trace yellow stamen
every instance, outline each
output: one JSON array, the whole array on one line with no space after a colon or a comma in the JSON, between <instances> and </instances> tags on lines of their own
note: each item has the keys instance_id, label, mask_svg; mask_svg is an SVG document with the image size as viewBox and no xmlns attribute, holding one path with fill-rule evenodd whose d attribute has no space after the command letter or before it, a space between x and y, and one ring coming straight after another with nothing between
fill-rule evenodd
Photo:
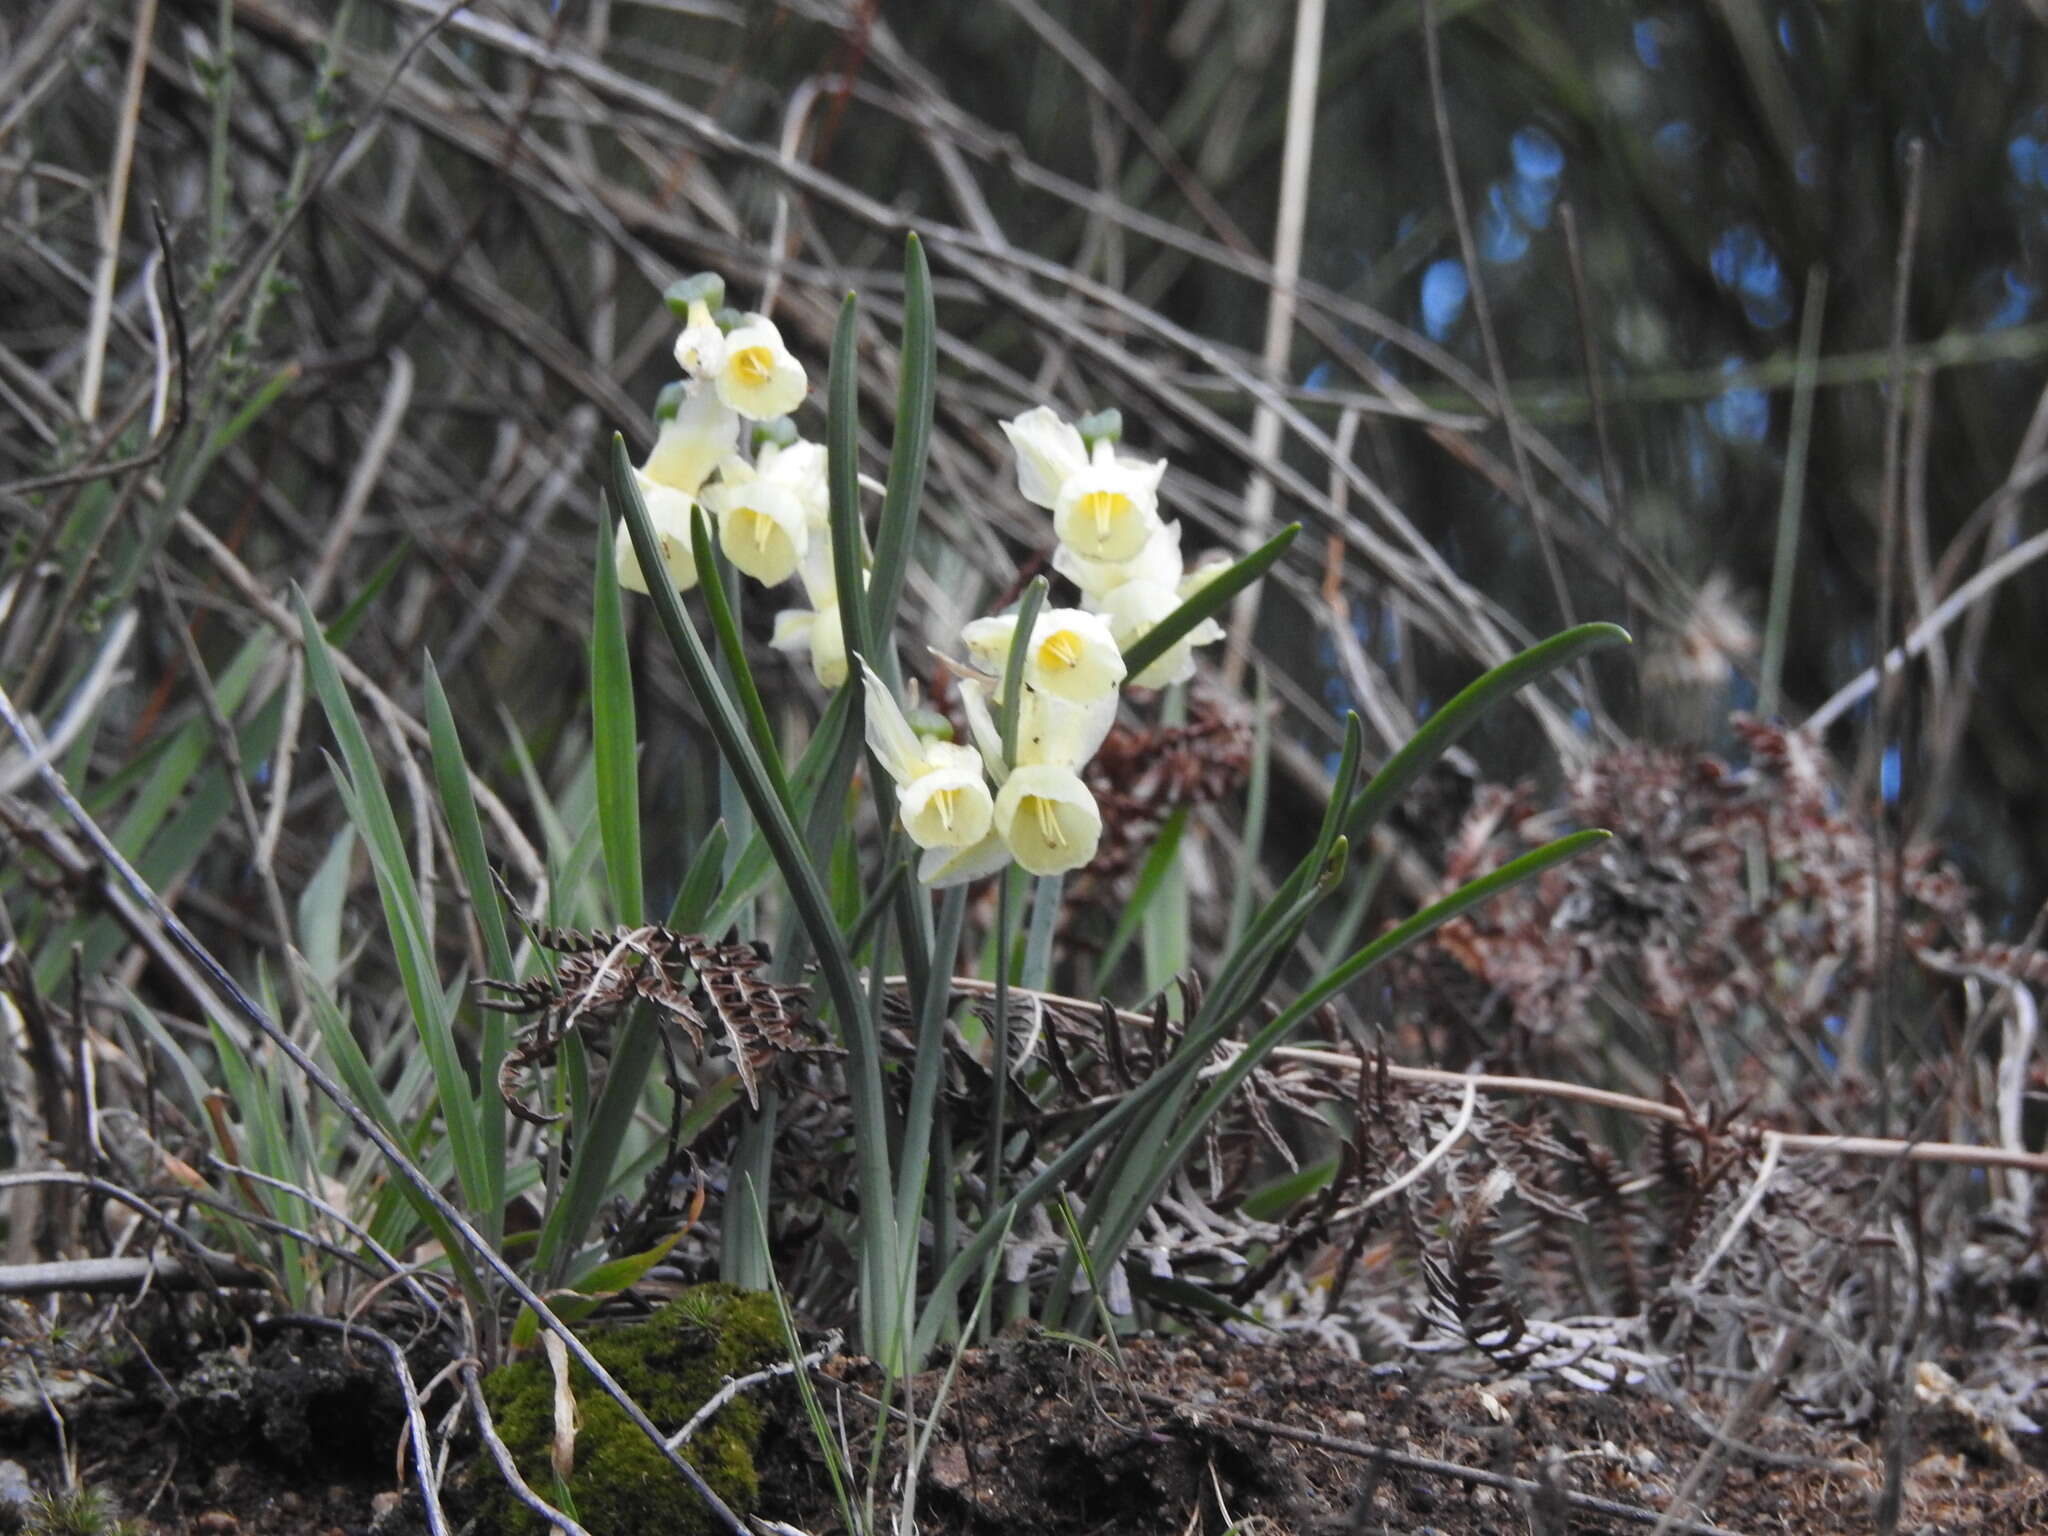
<instances>
[{"instance_id":1,"label":"yellow stamen","mask_svg":"<svg viewBox=\"0 0 2048 1536\"><path fill-rule=\"evenodd\" d=\"M1081 658L1082 644L1071 631L1059 630L1040 647L1040 662L1049 668L1057 667L1070 668L1077 666Z\"/></svg>"},{"instance_id":2,"label":"yellow stamen","mask_svg":"<svg viewBox=\"0 0 2048 1536\"><path fill-rule=\"evenodd\" d=\"M1130 499L1120 493L1109 491L1093 491L1085 494L1080 501L1083 514L1093 519L1100 539L1107 540L1112 522L1124 516L1130 508Z\"/></svg>"},{"instance_id":3,"label":"yellow stamen","mask_svg":"<svg viewBox=\"0 0 2048 1536\"><path fill-rule=\"evenodd\" d=\"M1058 847L1067 846L1052 800L1042 797L1026 797L1035 811L1042 837L1048 844Z\"/></svg>"},{"instance_id":4,"label":"yellow stamen","mask_svg":"<svg viewBox=\"0 0 2048 1536\"><path fill-rule=\"evenodd\" d=\"M751 511L753 521L755 541L758 550L765 550L775 526L772 519L758 511Z\"/></svg>"},{"instance_id":5,"label":"yellow stamen","mask_svg":"<svg viewBox=\"0 0 2048 1536\"><path fill-rule=\"evenodd\" d=\"M768 348L757 346L741 350L731 358L730 364L742 383L752 387L757 387L768 382L773 373L773 358Z\"/></svg>"},{"instance_id":6,"label":"yellow stamen","mask_svg":"<svg viewBox=\"0 0 2048 1536\"><path fill-rule=\"evenodd\" d=\"M953 799L957 791L951 790L936 791L933 797L943 827L950 832L953 826Z\"/></svg>"}]
</instances>

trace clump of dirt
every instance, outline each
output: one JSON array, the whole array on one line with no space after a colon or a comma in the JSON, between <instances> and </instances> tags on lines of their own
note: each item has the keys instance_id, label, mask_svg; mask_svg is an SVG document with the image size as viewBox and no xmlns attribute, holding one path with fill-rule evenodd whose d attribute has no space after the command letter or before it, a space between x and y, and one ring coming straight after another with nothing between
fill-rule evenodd
<instances>
[{"instance_id":1,"label":"clump of dirt","mask_svg":"<svg viewBox=\"0 0 2048 1536\"><path fill-rule=\"evenodd\" d=\"M1596 1532L1646 1529L1669 1506L1729 1415L1731 1404L1703 1393L1666 1398L1635 1389L1602 1394L1511 1379L1480 1387L1356 1362L1316 1345L1256 1345L1220 1336L1127 1343L1118 1360L1068 1341L1021 1334L964 1355L924 1468L917 1500L922 1530L967 1536L1244 1529L1490 1536L1505 1530ZM1691 1528L1826 1533L1868 1528L1885 1482L1882 1445L1774 1413L1701 1486ZM1903 1532L1960 1530L2010 1536L2048 1529L2048 1477L1990 1443L1959 1451L1940 1424L1917 1424L1905 1458ZM834 1528L839 1520L821 1455L791 1403L762 1445L763 1512L811 1532ZM867 1362L840 1360L820 1388L835 1424L842 1411L857 1462L866 1454L881 1382ZM884 1451L883 1486L894 1486L906 1438L898 1425ZM909 1397L922 1419L940 1385L937 1371L918 1378Z\"/></svg>"},{"instance_id":2,"label":"clump of dirt","mask_svg":"<svg viewBox=\"0 0 2048 1536\"><path fill-rule=\"evenodd\" d=\"M130 1519L153 1536L395 1536L417 1529L417 1496L404 1487L397 1454L404 1407L388 1362L377 1351L348 1349L336 1338L281 1332L250 1346L132 1357L86 1379L56 1378L49 1408L10 1403L0 1418L0 1437L26 1494L65 1492L67 1453L79 1486L103 1497L115 1517Z\"/></svg>"}]
</instances>

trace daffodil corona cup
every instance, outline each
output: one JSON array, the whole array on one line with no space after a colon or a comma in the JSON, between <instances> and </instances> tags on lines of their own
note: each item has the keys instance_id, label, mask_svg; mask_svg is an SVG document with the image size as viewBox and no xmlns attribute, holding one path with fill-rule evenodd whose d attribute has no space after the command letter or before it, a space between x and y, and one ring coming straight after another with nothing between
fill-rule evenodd
<instances>
[{"instance_id":1,"label":"daffodil corona cup","mask_svg":"<svg viewBox=\"0 0 2048 1536\"><path fill-rule=\"evenodd\" d=\"M1168 465L1120 452L1121 416L1112 410L1074 422L1041 405L1000 424L1013 452L1018 494L1052 515L1053 570L1076 589L1076 605L1043 607L1036 601L968 623L959 634L961 659L938 658L953 674L970 740L956 743L945 719L895 694L880 656L849 656L831 516L830 459L824 444L804 439L792 417L808 396L808 376L771 319L726 308L723 279L704 273L673 285L666 299L683 324L673 352L684 377L661 392L655 446L634 474L670 584L685 593L702 579L692 527L700 510L723 558L747 579L771 588L799 582L804 602L777 611L770 646L807 663L827 690L847 686L858 667L867 744L875 765L893 781L896 824L919 852L918 878L934 889L964 884L1015 863L1035 876L1055 876L1086 866L1101 844L1103 821L1086 769L1116 720L1123 687L1166 688L1196 675L1195 649L1223 637L1213 618L1182 611L1229 562L1186 569L1179 523L1161 518L1160 493ZM619 582L647 594L647 577L624 530L614 542ZM864 530L839 545L872 560ZM869 571L861 569L852 589L867 592ZM1163 624L1172 639L1147 640ZM1127 657L1146 651L1135 673Z\"/></svg>"}]
</instances>

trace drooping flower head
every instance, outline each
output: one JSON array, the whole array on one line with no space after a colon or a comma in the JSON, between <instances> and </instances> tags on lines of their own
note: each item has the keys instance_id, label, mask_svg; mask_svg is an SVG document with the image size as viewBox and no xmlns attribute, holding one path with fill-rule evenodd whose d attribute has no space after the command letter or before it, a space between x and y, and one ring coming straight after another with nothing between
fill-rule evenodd
<instances>
[{"instance_id":1,"label":"drooping flower head","mask_svg":"<svg viewBox=\"0 0 2048 1536\"><path fill-rule=\"evenodd\" d=\"M989 831L993 802L983 775L981 758L974 748L919 736L913 731L889 689L862 659L861 667L864 686L866 738L871 753L899 787L898 812L906 833L920 848L966 849L980 843Z\"/></svg>"},{"instance_id":2,"label":"drooping flower head","mask_svg":"<svg viewBox=\"0 0 2048 1536\"><path fill-rule=\"evenodd\" d=\"M1054 570L1075 584L1090 610L1101 612L1102 599L1118 587L1139 580L1170 587L1177 586L1182 577L1181 524L1177 521L1162 521L1155 527L1137 554L1127 561L1107 561L1090 559L1064 543L1056 547L1052 559Z\"/></svg>"},{"instance_id":3,"label":"drooping flower head","mask_svg":"<svg viewBox=\"0 0 2048 1536\"><path fill-rule=\"evenodd\" d=\"M808 653L815 678L826 689L836 689L847 681L849 670L836 578L829 541L823 538L812 538L798 570L811 605L809 609L787 609L777 613L770 645L781 653Z\"/></svg>"},{"instance_id":4,"label":"drooping flower head","mask_svg":"<svg viewBox=\"0 0 2048 1536\"><path fill-rule=\"evenodd\" d=\"M995 829L1019 865L1036 876L1063 874L1089 863L1098 849L1102 828L1101 814L1090 791L1074 771L1047 765L1026 765L1013 769L996 797L992 817Z\"/></svg>"},{"instance_id":5,"label":"drooping flower head","mask_svg":"<svg viewBox=\"0 0 2048 1536\"><path fill-rule=\"evenodd\" d=\"M636 481L658 542L666 574L678 593L693 589L699 580L692 544L692 515L694 504L690 496L649 478L644 472L635 471ZM615 572L621 588L643 594L651 592L626 525L621 522L614 543Z\"/></svg>"},{"instance_id":6,"label":"drooping flower head","mask_svg":"<svg viewBox=\"0 0 2048 1536\"><path fill-rule=\"evenodd\" d=\"M1102 599L1099 609L1122 647L1129 649L1181 606L1184 599L1176 587L1149 581L1133 581L1115 588ZM1161 688L1191 679L1195 671L1193 647L1223 638L1224 630L1212 619L1203 619L1130 681L1132 687Z\"/></svg>"},{"instance_id":7,"label":"drooping flower head","mask_svg":"<svg viewBox=\"0 0 2048 1536\"><path fill-rule=\"evenodd\" d=\"M1115 719L1115 694L1089 706L1071 704L1027 688L1020 698L1014 762L1005 760L984 686L969 678L960 684L960 697L981 757L1000 786L993 807L993 832L1021 866L1037 875L1059 874L1082 866L1094 857L1101 835L1101 813L1078 770L1095 752Z\"/></svg>"},{"instance_id":8,"label":"drooping flower head","mask_svg":"<svg viewBox=\"0 0 2048 1536\"><path fill-rule=\"evenodd\" d=\"M1047 510L1054 510L1060 489L1067 479L1088 467L1088 450L1077 427L1061 418L1051 407L1041 406L1000 424L1016 455L1018 488L1026 500Z\"/></svg>"},{"instance_id":9,"label":"drooping flower head","mask_svg":"<svg viewBox=\"0 0 2048 1536\"><path fill-rule=\"evenodd\" d=\"M1071 703L1088 704L1113 694L1126 669L1109 625L1094 614L1072 608L1041 611L1035 619L1024 654L1024 681L1031 687ZM975 665L996 678L1004 676L1019 620L1016 614L974 620L963 629L962 638Z\"/></svg>"},{"instance_id":10,"label":"drooping flower head","mask_svg":"<svg viewBox=\"0 0 2048 1536\"><path fill-rule=\"evenodd\" d=\"M1090 560L1114 562L1130 560L1139 554L1159 523L1158 490L1166 468L1165 460L1148 463L1118 456L1111 441L1099 439L1086 466L1061 481L1053 508L1055 532L1061 543Z\"/></svg>"},{"instance_id":11,"label":"drooping flower head","mask_svg":"<svg viewBox=\"0 0 2048 1536\"><path fill-rule=\"evenodd\" d=\"M709 370L720 399L739 414L757 421L789 414L803 401L808 385L804 368L784 344L778 328L762 315L749 315L724 336L723 354L715 368Z\"/></svg>"},{"instance_id":12,"label":"drooping flower head","mask_svg":"<svg viewBox=\"0 0 2048 1536\"><path fill-rule=\"evenodd\" d=\"M678 383L665 388L656 411L658 425L656 442L641 470L645 478L694 498L721 460L735 452L740 419L706 386Z\"/></svg>"},{"instance_id":13,"label":"drooping flower head","mask_svg":"<svg viewBox=\"0 0 2048 1536\"><path fill-rule=\"evenodd\" d=\"M810 520L797 491L779 478L760 473L744 460L732 456L721 465L719 483L703 492L704 506L717 517L722 550L737 569L767 586L778 585L797 573L811 541Z\"/></svg>"}]
</instances>

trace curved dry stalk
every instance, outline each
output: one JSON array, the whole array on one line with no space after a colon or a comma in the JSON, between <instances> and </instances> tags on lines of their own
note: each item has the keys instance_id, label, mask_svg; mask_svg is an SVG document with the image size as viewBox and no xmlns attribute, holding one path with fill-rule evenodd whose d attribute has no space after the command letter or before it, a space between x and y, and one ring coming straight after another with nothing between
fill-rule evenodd
<instances>
[{"instance_id":1,"label":"curved dry stalk","mask_svg":"<svg viewBox=\"0 0 2048 1536\"><path fill-rule=\"evenodd\" d=\"M1320 1048L1284 1045L1273 1049L1270 1060L1299 1062L1356 1074L1382 1070L1394 1081L1472 1089L1480 1093L1551 1098L1580 1103L1682 1126L1697 1124L1695 1115L1678 1106L1615 1091L1554 1079L1515 1075L1473 1074L1379 1062L1357 1053ZM1718 1128L1727 1134L1775 1138L1786 1152L2014 1169L2048 1174L2048 1154L2010 1148L1892 1138L1785 1132L1732 1120ZM1011 998L1026 998L1089 1016L1100 1014L1101 1005L1076 998L1012 985ZM995 983L975 977L954 977L955 992L992 996ZM1151 1016L1133 1010L1115 1009L1118 1022L1149 1028ZM1221 1048L1232 1054L1204 1069L1202 1076L1212 1077L1227 1069L1238 1048L1230 1042ZM894 991L907 988L906 978L892 975L883 984Z\"/></svg>"}]
</instances>

